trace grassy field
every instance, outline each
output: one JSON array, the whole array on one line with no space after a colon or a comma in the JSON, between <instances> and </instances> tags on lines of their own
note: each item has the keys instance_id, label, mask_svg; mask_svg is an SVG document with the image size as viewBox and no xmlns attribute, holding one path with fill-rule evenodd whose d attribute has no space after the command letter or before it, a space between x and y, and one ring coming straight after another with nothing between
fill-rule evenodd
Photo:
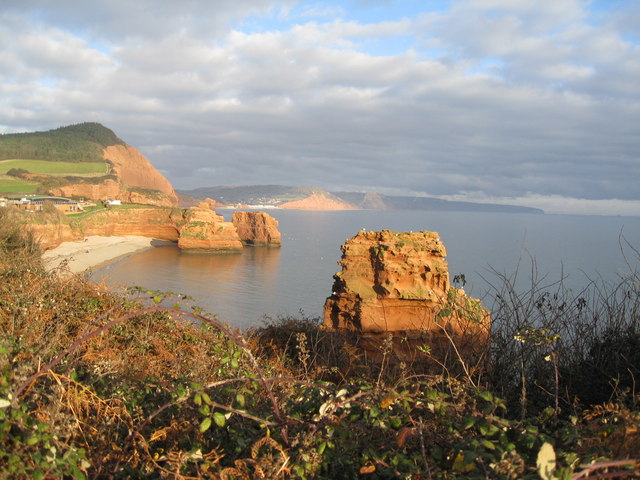
<instances>
[{"instance_id":1,"label":"grassy field","mask_svg":"<svg viewBox=\"0 0 640 480\"><path fill-rule=\"evenodd\" d=\"M22 159L12 159L8 160L0 161L0 174L6 174L9 170L13 168L26 170L30 173L52 175L98 176L104 175L109 172L109 165L105 162L75 162L53 161Z\"/></svg>"},{"instance_id":2,"label":"grassy field","mask_svg":"<svg viewBox=\"0 0 640 480\"><path fill-rule=\"evenodd\" d=\"M26 181L4 175L0 175L0 193L6 194L19 193L33 193L37 189L38 185L37 183L26 182Z\"/></svg>"}]
</instances>

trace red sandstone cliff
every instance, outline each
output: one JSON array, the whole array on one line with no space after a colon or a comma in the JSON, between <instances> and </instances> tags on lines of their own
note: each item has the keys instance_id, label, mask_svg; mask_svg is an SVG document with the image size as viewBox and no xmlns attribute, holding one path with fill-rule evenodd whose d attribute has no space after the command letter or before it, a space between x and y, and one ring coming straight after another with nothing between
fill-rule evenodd
<instances>
[{"instance_id":1,"label":"red sandstone cliff","mask_svg":"<svg viewBox=\"0 0 640 480\"><path fill-rule=\"evenodd\" d=\"M250 212L241 211L233 213L232 222L235 227L242 242L246 245L281 246L281 235L278 229L278 221L271 216L263 212Z\"/></svg>"},{"instance_id":2,"label":"red sandstone cliff","mask_svg":"<svg viewBox=\"0 0 640 480\"><path fill-rule=\"evenodd\" d=\"M33 232L35 238L44 250L53 248L66 241L79 240L87 236L97 235L104 236L117 236L136 235L168 241L178 242L178 246L184 250L202 251L207 250L231 250L242 249L243 245L232 222L225 222L224 218L209 208L192 208L187 210L181 209L150 207L145 208L102 210L78 222L71 223L27 224L26 227Z\"/></svg>"},{"instance_id":3,"label":"red sandstone cliff","mask_svg":"<svg viewBox=\"0 0 640 480\"><path fill-rule=\"evenodd\" d=\"M130 146L124 145L112 145L103 150L104 159L112 163L114 172L123 183L129 187L135 187L139 188L159 191L163 193L174 200L174 205L177 205L177 196L170 182L136 149Z\"/></svg>"},{"instance_id":4,"label":"red sandstone cliff","mask_svg":"<svg viewBox=\"0 0 640 480\"><path fill-rule=\"evenodd\" d=\"M384 230L380 232L361 232L342 245L342 271L336 274L332 295L326 301L324 311L324 325L331 328L343 328L365 332L425 331L437 334L445 329L452 334L481 333L485 339L490 320L487 311L476 301L466 296L463 291L450 287L448 268L445 259L446 251L437 234L432 232L401 233Z\"/></svg>"},{"instance_id":5,"label":"red sandstone cliff","mask_svg":"<svg viewBox=\"0 0 640 480\"><path fill-rule=\"evenodd\" d=\"M312 210L328 211L331 210L357 210L358 207L329 197L325 195L317 193L314 193L306 198L301 200L283 203L278 208L289 209Z\"/></svg>"},{"instance_id":6,"label":"red sandstone cliff","mask_svg":"<svg viewBox=\"0 0 640 480\"><path fill-rule=\"evenodd\" d=\"M118 180L106 179L97 184L92 180L80 180L76 183L51 189L50 194L68 197L82 197L98 201L109 199L120 200L127 203L135 203L162 206L177 206L178 198L169 181L136 149L127 145L113 145L103 149L104 158L112 165L112 174L116 176Z\"/></svg>"}]
</instances>

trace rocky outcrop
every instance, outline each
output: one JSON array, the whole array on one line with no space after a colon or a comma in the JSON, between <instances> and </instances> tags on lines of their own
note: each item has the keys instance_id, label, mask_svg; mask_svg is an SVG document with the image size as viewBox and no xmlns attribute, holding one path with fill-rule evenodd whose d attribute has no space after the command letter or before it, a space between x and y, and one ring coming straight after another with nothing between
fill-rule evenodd
<instances>
[{"instance_id":1,"label":"rocky outcrop","mask_svg":"<svg viewBox=\"0 0 640 480\"><path fill-rule=\"evenodd\" d=\"M357 210L358 207L344 202L336 198L331 198L326 195L319 193L314 193L308 197L301 200L283 203L279 205L279 208L286 209L315 210L323 211L342 210Z\"/></svg>"},{"instance_id":2,"label":"rocky outcrop","mask_svg":"<svg viewBox=\"0 0 640 480\"><path fill-rule=\"evenodd\" d=\"M198 203L197 207L203 209L207 209L215 211L216 209L217 203L216 201L208 197Z\"/></svg>"},{"instance_id":3,"label":"rocky outcrop","mask_svg":"<svg viewBox=\"0 0 640 480\"><path fill-rule=\"evenodd\" d=\"M239 211L233 213L232 221L243 244L248 245L273 246L278 248L281 244L281 235L278 229L278 221L271 216L263 212L253 212Z\"/></svg>"},{"instance_id":4,"label":"rocky outcrop","mask_svg":"<svg viewBox=\"0 0 640 480\"><path fill-rule=\"evenodd\" d=\"M181 249L191 251L226 250L239 250L244 247L232 222L225 222L223 217L216 214L214 210L207 208L192 207L186 211L185 222L180 228L179 233L178 245Z\"/></svg>"},{"instance_id":5,"label":"rocky outcrop","mask_svg":"<svg viewBox=\"0 0 640 480\"><path fill-rule=\"evenodd\" d=\"M25 225L26 227L32 234L34 239L39 245L42 251L48 250L57 246L64 242L80 240L84 237L79 231L72 229L70 225L61 223L55 224L38 224L30 223Z\"/></svg>"},{"instance_id":6,"label":"rocky outcrop","mask_svg":"<svg viewBox=\"0 0 640 480\"><path fill-rule=\"evenodd\" d=\"M445 247L440 240L437 233L429 232L403 233L384 230L379 232L361 232L342 245L342 271L336 274L332 294L326 301L324 309L324 326L335 329L346 329L369 333L418 331L436 334L446 332L455 336L471 334L486 337L490 321L488 311L475 300L466 296L464 291L450 286Z\"/></svg>"}]
</instances>

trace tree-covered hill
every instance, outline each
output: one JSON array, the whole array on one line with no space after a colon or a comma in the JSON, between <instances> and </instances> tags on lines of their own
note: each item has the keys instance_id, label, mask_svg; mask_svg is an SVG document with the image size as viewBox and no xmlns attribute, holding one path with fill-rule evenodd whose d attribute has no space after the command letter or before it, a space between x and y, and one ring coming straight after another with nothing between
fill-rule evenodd
<instances>
[{"instance_id":1,"label":"tree-covered hill","mask_svg":"<svg viewBox=\"0 0 640 480\"><path fill-rule=\"evenodd\" d=\"M24 159L58 161L104 161L102 151L104 147L126 143L115 135L113 131L98 123L86 122L42 132L21 133L0 135L0 160L13 159Z\"/></svg>"}]
</instances>

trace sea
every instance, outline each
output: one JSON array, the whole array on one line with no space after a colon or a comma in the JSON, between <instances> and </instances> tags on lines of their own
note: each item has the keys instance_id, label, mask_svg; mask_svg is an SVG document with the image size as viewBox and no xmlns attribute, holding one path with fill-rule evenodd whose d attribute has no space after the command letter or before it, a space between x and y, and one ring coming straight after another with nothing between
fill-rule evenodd
<instances>
[{"instance_id":1,"label":"sea","mask_svg":"<svg viewBox=\"0 0 640 480\"><path fill-rule=\"evenodd\" d=\"M331 294L334 274L340 269L341 245L360 230L431 231L438 233L446 248L450 277L463 274L466 281L465 289L468 294L487 301L503 276L510 278L519 290L529 288L532 280L553 290L559 282L577 294L594 281L612 284L640 266L640 217L422 211L307 211L274 209L267 212L277 219L282 236L282 248L247 247L240 253L204 254L183 253L175 245L160 246L119 260L93 272L90 277L93 281L105 283L114 289L137 286L150 290L170 291L193 297L192 304L216 316L222 321L242 329L261 325L270 320L290 316L321 317L325 299ZM228 221L234 210L217 209Z\"/></svg>"}]
</instances>

